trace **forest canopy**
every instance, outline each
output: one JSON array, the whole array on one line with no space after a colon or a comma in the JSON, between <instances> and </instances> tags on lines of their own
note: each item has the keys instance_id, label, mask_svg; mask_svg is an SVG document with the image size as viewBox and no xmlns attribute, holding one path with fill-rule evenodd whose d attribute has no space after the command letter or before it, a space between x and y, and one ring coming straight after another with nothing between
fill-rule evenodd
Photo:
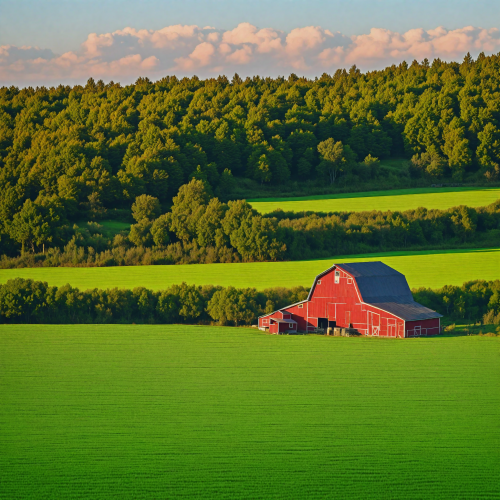
<instances>
[{"instance_id":1,"label":"forest canopy","mask_svg":"<svg viewBox=\"0 0 500 500\"><path fill-rule=\"evenodd\" d=\"M379 160L392 157L407 158L409 167L399 175L432 180L447 178L453 181L500 181L500 55L480 56L475 61L468 54L460 64L440 60L406 63L363 74L355 67L311 80L291 74L288 78L217 78L207 79L166 77L154 83L144 77L127 86L89 79L85 86L46 88L0 88L0 241L13 242L33 251L53 242L57 228L82 219L95 220L108 209L130 209L137 198L144 195L156 198L161 205L168 207L181 186L196 178L204 183L210 195L225 201L233 198L234 183L246 178L257 185L285 185L290 182L335 184L340 178L354 186L362 182L375 183L380 172ZM135 240L140 241L141 225L139 220ZM162 239L159 222L155 228L158 240Z\"/></svg>"}]
</instances>

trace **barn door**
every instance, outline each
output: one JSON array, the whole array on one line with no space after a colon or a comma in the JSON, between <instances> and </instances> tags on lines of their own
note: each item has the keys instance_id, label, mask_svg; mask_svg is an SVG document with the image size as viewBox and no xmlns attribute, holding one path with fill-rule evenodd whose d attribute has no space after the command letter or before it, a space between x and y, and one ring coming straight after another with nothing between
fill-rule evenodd
<instances>
[{"instance_id":1,"label":"barn door","mask_svg":"<svg viewBox=\"0 0 500 500\"><path fill-rule=\"evenodd\" d=\"M350 318L351 312L349 311L345 311L345 322L346 328L350 328Z\"/></svg>"},{"instance_id":2,"label":"barn door","mask_svg":"<svg viewBox=\"0 0 500 500\"><path fill-rule=\"evenodd\" d=\"M380 316L378 313L370 312L369 310L368 315L368 330L369 334L375 336L379 336L380 334Z\"/></svg>"},{"instance_id":3,"label":"barn door","mask_svg":"<svg viewBox=\"0 0 500 500\"><path fill-rule=\"evenodd\" d=\"M387 335L390 337L396 337L396 327L397 329L396 320L394 319L389 319L391 318L387 319L388 324Z\"/></svg>"},{"instance_id":4,"label":"barn door","mask_svg":"<svg viewBox=\"0 0 500 500\"><path fill-rule=\"evenodd\" d=\"M329 303L327 312L328 318L331 321L335 321L336 319L336 304L334 303Z\"/></svg>"},{"instance_id":5,"label":"barn door","mask_svg":"<svg viewBox=\"0 0 500 500\"><path fill-rule=\"evenodd\" d=\"M348 324L345 324L346 314L346 304L345 304L340 303L336 304L336 325L339 327L348 327Z\"/></svg>"}]
</instances>

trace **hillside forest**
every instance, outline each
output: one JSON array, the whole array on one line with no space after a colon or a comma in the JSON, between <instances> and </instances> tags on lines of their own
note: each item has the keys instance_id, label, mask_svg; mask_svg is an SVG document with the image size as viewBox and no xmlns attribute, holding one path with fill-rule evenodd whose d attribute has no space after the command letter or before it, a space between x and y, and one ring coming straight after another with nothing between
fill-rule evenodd
<instances>
[{"instance_id":1,"label":"hillside forest","mask_svg":"<svg viewBox=\"0 0 500 500\"><path fill-rule=\"evenodd\" d=\"M154 83L142 77L132 86L89 80L85 86L46 88L0 88L0 253L4 255L1 266L33 265L115 265L130 263L218 262L292 259L373 250L458 244L470 244L471 236L495 244L500 234L498 205L478 209L460 208L443 211L419 210L406 213L325 214L257 214L241 197L286 190L307 192L342 187L353 191L444 182L493 184L500 181L500 55L480 56L475 60L468 54L460 64L438 60L406 63L363 74L355 67L311 80L291 75L287 78L220 78L208 79L166 77ZM136 219L128 236L104 237L98 221L106 217L131 221ZM393 158L403 159L399 169L388 168L383 162Z\"/></svg>"}]
</instances>

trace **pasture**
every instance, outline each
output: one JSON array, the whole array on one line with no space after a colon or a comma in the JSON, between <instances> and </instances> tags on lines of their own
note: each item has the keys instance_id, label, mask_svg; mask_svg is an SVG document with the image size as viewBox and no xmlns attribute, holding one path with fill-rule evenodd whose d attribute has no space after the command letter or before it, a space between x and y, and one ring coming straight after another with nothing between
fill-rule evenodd
<instances>
[{"instance_id":1,"label":"pasture","mask_svg":"<svg viewBox=\"0 0 500 500\"><path fill-rule=\"evenodd\" d=\"M446 209L460 205L466 205L470 207L476 207L489 205L500 198L500 188L420 188L383 191L378 191L332 195L323 195L295 198L269 198L247 200L259 213L266 213L279 209L286 211L346 212L353 211L401 211L425 207L429 209Z\"/></svg>"},{"instance_id":2,"label":"pasture","mask_svg":"<svg viewBox=\"0 0 500 500\"><path fill-rule=\"evenodd\" d=\"M211 284L225 286L265 288L280 286L287 287L300 286L311 286L315 276L330 267L335 263L357 262L379 260L396 269L405 275L411 288L426 287L439 288L445 285L460 285L464 282L477 279L490 280L500 279L500 249L452 250L412 252L397 252L335 257L320 260L252 263L176 265L166 266L146 266L86 268L61 267L57 268L29 268L0 270L0 284L15 277L30 278L36 280L46 281L51 285L61 286L68 283L81 289L102 288L131 288L142 286L156 290L165 289L168 285L184 282L200 285Z\"/></svg>"},{"instance_id":3,"label":"pasture","mask_svg":"<svg viewBox=\"0 0 500 500\"><path fill-rule=\"evenodd\" d=\"M226 498L296 499L330 498L387 499L491 498L499 496L498 423L500 419L499 354L500 338L461 337L406 340L354 339L308 336L268 336L251 329L181 326L84 326L0 326L1 401L0 466L0 498L80 498Z\"/></svg>"}]
</instances>

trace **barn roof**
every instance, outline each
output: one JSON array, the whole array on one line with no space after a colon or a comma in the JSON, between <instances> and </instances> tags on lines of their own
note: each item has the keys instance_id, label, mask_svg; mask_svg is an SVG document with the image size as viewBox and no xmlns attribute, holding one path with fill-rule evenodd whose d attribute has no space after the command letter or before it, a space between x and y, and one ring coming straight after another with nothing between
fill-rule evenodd
<instances>
[{"instance_id":1,"label":"barn roof","mask_svg":"<svg viewBox=\"0 0 500 500\"><path fill-rule=\"evenodd\" d=\"M273 321L277 323L298 323L295 320L291 319L272 318L271 318L271 321Z\"/></svg>"},{"instance_id":2,"label":"barn roof","mask_svg":"<svg viewBox=\"0 0 500 500\"><path fill-rule=\"evenodd\" d=\"M442 315L414 301L410 303L387 302L379 303L369 303L378 308L393 314L398 317L406 321L414 321L437 318L442 317Z\"/></svg>"},{"instance_id":3,"label":"barn roof","mask_svg":"<svg viewBox=\"0 0 500 500\"><path fill-rule=\"evenodd\" d=\"M414 301L413 296L404 275L380 261L370 262L346 263L336 264L316 277L308 298L310 300L318 280L336 267L345 271L355 279L359 291L363 302L389 312L406 321L412 321L443 317L440 314Z\"/></svg>"},{"instance_id":4,"label":"barn roof","mask_svg":"<svg viewBox=\"0 0 500 500\"><path fill-rule=\"evenodd\" d=\"M407 282L405 276L394 269L381 262L360 262L362 263L338 264L337 267L342 269L355 278L360 293L364 302L370 303L397 302L401 303L412 302L414 300Z\"/></svg>"}]
</instances>

